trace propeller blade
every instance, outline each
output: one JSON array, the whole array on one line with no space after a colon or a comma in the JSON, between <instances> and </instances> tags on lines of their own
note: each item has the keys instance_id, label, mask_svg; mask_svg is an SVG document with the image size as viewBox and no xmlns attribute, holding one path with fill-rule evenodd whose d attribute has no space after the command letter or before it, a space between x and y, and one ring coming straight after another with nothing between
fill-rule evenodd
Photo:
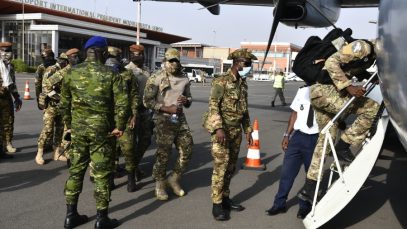
<instances>
[{"instance_id":1,"label":"propeller blade","mask_svg":"<svg viewBox=\"0 0 407 229\"><path fill-rule=\"evenodd\" d=\"M264 58L260 71L262 71L263 68L266 61L267 56L276 32L281 17L283 13L284 8L284 4L285 0L279 0L276 5L274 18L273 21L271 31L270 33L268 42L265 55Z\"/></svg>"},{"instance_id":2,"label":"propeller blade","mask_svg":"<svg viewBox=\"0 0 407 229\"><path fill-rule=\"evenodd\" d=\"M220 13L220 8L219 4L221 4L234 0L224 0L217 3L213 4L203 1L198 1L198 3L205 7L203 7L198 9L199 10L206 9L211 13L214 15L219 15Z\"/></svg>"}]
</instances>

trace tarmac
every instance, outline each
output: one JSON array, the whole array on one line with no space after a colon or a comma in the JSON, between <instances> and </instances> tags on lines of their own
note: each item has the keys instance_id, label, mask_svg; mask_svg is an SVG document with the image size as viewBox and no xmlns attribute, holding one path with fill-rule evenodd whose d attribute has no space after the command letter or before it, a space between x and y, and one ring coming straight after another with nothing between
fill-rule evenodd
<instances>
[{"instance_id":1,"label":"tarmac","mask_svg":"<svg viewBox=\"0 0 407 229\"><path fill-rule=\"evenodd\" d=\"M251 120L258 119L260 128L261 160L267 167L265 171L253 171L240 169L247 153L246 141L242 142L236 173L231 184L231 198L247 208L241 212L231 212L231 220L224 222L218 222L214 220L211 213L212 205L210 197L211 174L213 165L210 150L209 134L201 125L201 116L208 108L208 99L210 92L210 85L192 84L193 103L190 109L184 109L194 138L193 155L182 181L183 186L187 193L185 197L178 197L169 191L170 199L164 202L154 199L154 182L150 176L154 160L155 145L150 146L140 166L149 176L137 184L138 190L133 193L126 192L126 177L114 180L118 187L112 193L109 212L111 218L116 218L122 222L121 228L185 229L232 228L259 228L291 229L304 228L302 221L296 218L298 208L296 195L304 183L305 173L301 170L294 184L287 201L288 212L274 216L267 216L264 211L271 207L278 188L279 177L284 154L281 148L281 142L290 113L290 106L281 106L278 98L274 109L269 106L273 94L272 82L249 81L249 107ZM37 148L37 140L42 127L42 112L37 109L34 88L34 79L32 74L17 74L17 82L20 95L24 95L25 80L29 80L32 100L24 100L22 110L16 113L14 145L19 150L13 159L0 161L0 228L8 229L15 228L62 228L66 210L63 188L68 174L66 163L51 160L51 153L45 154L46 164L42 166L35 164L34 159ZM393 229L407 228L407 183L405 179L407 168L407 154L397 139L395 133L388 132L381 155L364 186L346 208L321 228L389 228ZM93 196L93 186L86 174L82 193L79 200L78 212L90 216L89 222L77 228L93 228L96 214L95 203ZM290 104L298 87L304 84L300 82L287 82L285 91L286 101ZM172 169L177 153L174 149L167 171Z\"/></svg>"}]
</instances>

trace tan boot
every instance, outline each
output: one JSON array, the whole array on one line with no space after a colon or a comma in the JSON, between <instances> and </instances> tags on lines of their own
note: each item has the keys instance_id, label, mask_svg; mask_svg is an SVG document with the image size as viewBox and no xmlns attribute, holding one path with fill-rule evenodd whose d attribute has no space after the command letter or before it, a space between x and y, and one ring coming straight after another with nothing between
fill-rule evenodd
<instances>
[{"instance_id":1,"label":"tan boot","mask_svg":"<svg viewBox=\"0 0 407 229\"><path fill-rule=\"evenodd\" d=\"M11 142L8 142L6 145L7 152L10 153L15 153L17 149L12 146Z\"/></svg>"},{"instance_id":2,"label":"tan boot","mask_svg":"<svg viewBox=\"0 0 407 229\"><path fill-rule=\"evenodd\" d=\"M45 151L41 148L39 148L37 152L37 154L35 158L35 162L39 165L43 165L45 162L43 158L43 151Z\"/></svg>"},{"instance_id":3,"label":"tan boot","mask_svg":"<svg viewBox=\"0 0 407 229\"><path fill-rule=\"evenodd\" d=\"M156 185L155 192L156 198L159 200L168 200L168 195L165 189L166 189L165 181L156 181Z\"/></svg>"},{"instance_id":4,"label":"tan boot","mask_svg":"<svg viewBox=\"0 0 407 229\"><path fill-rule=\"evenodd\" d=\"M176 195L181 197L185 195L185 192L181 187L179 183L181 177L182 176L176 173L172 173L168 178L168 183L169 187L171 187L173 191Z\"/></svg>"},{"instance_id":5,"label":"tan boot","mask_svg":"<svg viewBox=\"0 0 407 229\"><path fill-rule=\"evenodd\" d=\"M61 161L67 161L67 159L63 153L63 151L61 147L56 147L55 152L54 150L53 158L56 162L57 160Z\"/></svg>"}]
</instances>

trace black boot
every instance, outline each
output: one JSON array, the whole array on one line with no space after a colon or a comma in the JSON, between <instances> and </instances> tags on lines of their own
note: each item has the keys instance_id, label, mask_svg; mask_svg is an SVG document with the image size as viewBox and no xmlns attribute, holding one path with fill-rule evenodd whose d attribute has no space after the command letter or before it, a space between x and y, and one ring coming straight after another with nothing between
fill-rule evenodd
<instances>
[{"instance_id":1,"label":"black boot","mask_svg":"<svg viewBox=\"0 0 407 229\"><path fill-rule=\"evenodd\" d=\"M116 219L110 219L108 216L108 209L104 209L102 210L97 210L97 213L95 225L95 229L109 229L118 227L120 224L120 222Z\"/></svg>"},{"instance_id":2,"label":"black boot","mask_svg":"<svg viewBox=\"0 0 407 229\"><path fill-rule=\"evenodd\" d=\"M71 205L67 204L67 211L65 220L64 224L64 228L74 228L87 222L88 221L88 217L85 215L79 215L77 211L77 205L75 204Z\"/></svg>"},{"instance_id":3,"label":"black boot","mask_svg":"<svg viewBox=\"0 0 407 229\"><path fill-rule=\"evenodd\" d=\"M136 191L136 186L135 175L135 171L130 171L132 172L128 172L127 178L128 176L127 190L128 192L132 192Z\"/></svg>"},{"instance_id":4,"label":"black boot","mask_svg":"<svg viewBox=\"0 0 407 229\"><path fill-rule=\"evenodd\" d=\"M224 221L229 220L229 218L227 212L223 209L222 204L213 204L212 214L213 214L215 220L220 221Z\"/></svg>"},{"instance_id":5,"label":"black boot","mask_svg":"<svg viewBox=\"0 0 407 229\"><path fill-rule=\"evenodd\" d=\"M13 158L13 156L6 153L5 152L3 149L3 145L0 144L0 159L9 159Z\"/></svg>"},{"instance_id":6,"label":"black boot","mask_svg":"<svg viewBox=\"0 0 407 229\"><path fill-rule=\"evenodd\" d=\"M355 159L355 157L352 153L350 149L350 144L344 142L341 138L336 145L335 147L336 153L338 157L338 159L345 162L350 163Z\"/></svg>"},{"instance_id":7,"label":"black boot","mask_svg":"<svg viewBox=\"0 0 407 229\"><path fill-rule=\"evenodd\" d=\"M223 209L227 210L242 211L245 209L243 206L235 203L228 197L224 197L222 201L222 205Z\"/></svg>"},{"instance_id":8,"label":"black boot","mask_svg":"<svg viewBox=\"0 0 407 229\"><path fill-rule=\"evenodd\" d=\"M310 203L314 202L313 201L314 196L316 187L317 181L313 180L307 178L303 188L301 190L297 195L299 199L306 201Z\"/></svg>"},{"instance_id":9,"label":"black boot","mask_svg":"<svg viewBox=\"0 0 407 229\"><path fill-rule=\"evenodd\" d=\"M271 107L275 107L275 102L273 101L271 101Z\"/></svg>"}]
</instances>

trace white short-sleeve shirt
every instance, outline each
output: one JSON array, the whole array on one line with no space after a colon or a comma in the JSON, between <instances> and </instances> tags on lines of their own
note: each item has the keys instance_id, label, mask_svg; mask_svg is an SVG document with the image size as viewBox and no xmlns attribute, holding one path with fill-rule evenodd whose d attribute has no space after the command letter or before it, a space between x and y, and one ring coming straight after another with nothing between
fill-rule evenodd
<instances>
[{"instance_id":1,"label":"white short-sleeve shirt","mask_svg":"<svg viewBox=\"0 0 407 229\"><path fill-rule=\"evenodd\" d=\"M311 105L310 100L310 88L309 86L305 86L300 88L299 88L295 97L290 107L293 110L297 112L297 118L294 124L294 128L295 130L299 130L304 133L309 134L314 134L319 133L319 130L318 125L316 122L315 115L315 111L314 114L313 126L310 129L307 125L307 121L309 110Z\"/></svg>"}]
</instances>

